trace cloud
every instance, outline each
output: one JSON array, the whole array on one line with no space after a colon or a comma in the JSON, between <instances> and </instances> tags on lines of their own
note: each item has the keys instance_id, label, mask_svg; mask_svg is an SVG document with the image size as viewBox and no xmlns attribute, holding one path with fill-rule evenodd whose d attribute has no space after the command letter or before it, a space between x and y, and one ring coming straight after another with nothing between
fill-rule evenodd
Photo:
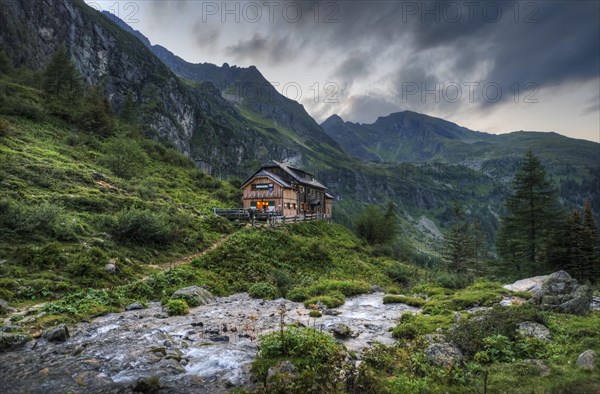
<instances>
[{"instance_id":1,"label":"cloud","mask_svg":"<svg viewBox=\"0 0 600 394\"><path fill-rule=\"evenodd\" d=\"M386 97L375 93L376 94L360 95L354 95L343 101L343 108L339 115L345 120L354 122L371 123L381 116L385 116L389 114L403 110L398 104Z\"/></svg>"},{"instance_id":2,"label":"cloud","mask_svg":"<svg viewBox=\"0 0 600 394\"><path fill-rule=\"evenodd\" d=\"M293 61L294 59L292 55L294 52L293 48L287 36L279 37L267 37L256 34L247 40L241 39L235 44L225 48L225 53L237 61L247 61L254 62L266 58L272 64L279 64Z\"/></svg>"}]
</instances>

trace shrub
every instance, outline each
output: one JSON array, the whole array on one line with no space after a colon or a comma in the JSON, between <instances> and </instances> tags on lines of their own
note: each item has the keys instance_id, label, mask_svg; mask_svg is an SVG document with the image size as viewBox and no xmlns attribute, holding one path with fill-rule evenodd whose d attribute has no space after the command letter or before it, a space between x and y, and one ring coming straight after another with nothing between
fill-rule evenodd
<instances>
[{"instance_id":1,"label":"shrub","mask_svg":"<svg viewBox=\"0 0 600 394\"><path fill-rule=\"evenodd\" d=\"M473 278L468 275L448 272L442 271L438 271L434 276L431 281L442 287L452 289L462 289L468 286L473 282Z\"/></svg>"},{"instance_id":2,"label":"shrub","mask_svg":"<svg viewBox=\"0 0 600 394\"><path fill-rule=\"evenodd\" d=\"M298 302L302 302L306 300L309 296L307 292L304 288L295 288L291 290L286 294L286 298L291 301Z\"/></svg>"},{"instance_id":3,"label":"shrub","mask_svg":"<svg viewBox=\"0 0 600 394\"><path fill-rule=\"evenodd\" d=\"M172 299L168 301L167 302L165 306L170 316L171 315L186 315L189 311L189 307L186 301L182 299Z\"/></svg>"},{"instance_id":4,"label":"shrub","mask_svg":"<svg viewBox=\"0 0 600 394\"><path fill-rule=\"evenodd\" d=\"M403 286L408 286L418 278L418 268L397 262L394 262L394 263L388 266L384 270L385 274L391 279L395 282Z\"/></svg>"},{"instance_id":5,"label":"shrub","mask_svg":"<svg viewBox=\"0 0 600 394\"><path fill-rule=\"evenodd\" d=\"M101 159L101 163L112 171L116 176L127 179L134 177L143 175L147 161L147 157L137 141L130 139L118 138L120 139L113 139L104 146L105 156Z\"/></svg>"},{"instance_id":6,"label":"shrub","mask_svg":"<svg viewBox=\"0 0 600 394\"><path fill-rule=\"evenodd\" d=\"M10 124L7 121L0 119L0 137L6 136L10 134L11 130Z\"/></svg>"},{"instance_id":7,"label":"shrub","mask_svg":"<svg viewBox=\"0 0 600 394\"><path fill-rule=\"evenodd\" d=\"M392 334L393 337L399 339L404 339L409 340L414 339L422 333L422 328L416 316L410 313L406 313L401 315L398 325L393 329Z\"/></svg>"},{"instance_id":8,"label":"shrub","mask_svg":"<svg viewBox=\"0 0 600 394\"><path fill-rule=\"evenodd\" d=\"M309 287L308 292L313 295L325 295L335 291L340 292L345 296L349 296L367 293L372 289L370 285L364 282L356 281L322 280Z\"/></svg>"},{"instance_id":9,"label":"shrub","mask_svg":"<svg viewBox=\"0 0 600 394\"><path fill-rule=\"evenodd\" d=\"M297 373L285 377L281 376L274 376L267 383L267 392L317 392L322 391L323 387L329 387L331 392L341 392L341 387L335 387L344 384L340 374L343 366L344 353L331 336L323 332L310 328L291 326L282 331L277 331L264 335L259 338L260 349L257 358L252 365L252 372L265 382L268 370L282 360L289 360L297 369Z\"/></svg>"},{"instance_id":10,"label":"shrub","mask_svg":"<svg viewBox=\"0 0 600 394\"><path fill-rule=\"evenodd\" d=\"M248 290L249 295L253 298L259 298L263 299L270 300L277 298L278 294L278 290L273 284L263 282L259 282L252 285Z\"/></svg>"},{"instance_id":11,"label":"shrub","mask_svg":"<svg viewBox=\"0 0 600 394\"><path fill-rule=\"evenodd\" d=\"M449 337L455 344L459 346L468 357L472 357L478 352L485 350L486 342L486 338L495 335L502 335L514 341L518 324L524 321L531 321L545 324L545 319L541 312L528 305L521 306L507 307L496 306L486 313L473 315L468 319L460 321L455 328L449 333Z\"/></svg>"},{"instance_id":12,"label":"shrub","mask_svg":"<svg viewBox=\"0 0 600 394\"><path fill-rule=\"evenodd\" d=\"M318 310L311 310L309 313L309 317L318 318L318 317L322 317L322 313Z\"/></svg>"},{"instance_id":13,"label":"shrub","mask_svg":"<svg viewBox=\"0 0 600 394\"><path fill-rule=\"evenodd\" d=\"M115 218L110 231L115 238L120 241L138 244L167 244L173 241L174 231L168 217L165 213L156 213L149 210L129 209L118 213Z\"/></svg>"},{"instance_id":14,"label":"shrub","mask_svg":"<svg viewBox=\"0 0 600 394\"><path fill-rule=\"evenodd\" d=\"M386 304L396 303L400 303L415 307L422 307L426 304L425 300L419 298L400 295L388 295L383 298L383 303Z\"/></svg>"},{"instance_id":15,"label":"shrub","mask_svg":"<svg viewBox=\"0 0 600 394\"><path fill-rule=\"evenodd\" d=\"M309 307L311 305L316 305L318 301L322 303L329 308L335 308L340 306L344 304L345 298L341 298L338 296L344 297L341 294L337 296L328 295L326 296L321 296L313 297L305 301L304 302L305 307Z\"/></svg>"}]
</instances>

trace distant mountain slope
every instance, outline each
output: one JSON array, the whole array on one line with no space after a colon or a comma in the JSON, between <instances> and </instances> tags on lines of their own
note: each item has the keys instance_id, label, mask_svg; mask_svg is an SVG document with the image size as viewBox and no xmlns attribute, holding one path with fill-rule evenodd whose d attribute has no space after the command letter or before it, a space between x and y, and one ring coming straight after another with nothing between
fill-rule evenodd
<instances>
[{"instance_id":1,"label":"distant mountain slope","mask_svg":"<svg viewBox=\"0 0 600 394\"><path fill-rule=\"evenodd\" d=\"M112 20L125 30L135 35L178 76L196 82L210 82L222 93L223 97L232 102L237 103L258 114L265 119L276 122L310 142L316 142L329 145L335 148L339 148L336 142L326 134L317 122L309 115L301 104L280 94L255 66L243 68L226 64L219 66L208 63L192 64L177 56L167 49L159 45L152 45L148 38L128 25L113 14L106 11L102 13Z\"/></svg>"},{"instance_id":2,"label":"distant mountain slope","mask_svg":"<svg viewBox=\"0 0 600 394\"><path fill-rule=\"evenodd\" d=\"M432 160L449 163L470 163L480 167L488 160L516 156L521 158L528 149L534 150L545 159L570 163L574 165L591 166L598 165L600 145L592 142L573 139L554 133L528 132L519 132L497 135L470 130L445 120L409 111L404 111L380 117L372 124L362 124L346 122L337 115L332 116L322 123L324 130L352 155L367 160L388 162L427 161Z\"/></svg>"}]
</instances>

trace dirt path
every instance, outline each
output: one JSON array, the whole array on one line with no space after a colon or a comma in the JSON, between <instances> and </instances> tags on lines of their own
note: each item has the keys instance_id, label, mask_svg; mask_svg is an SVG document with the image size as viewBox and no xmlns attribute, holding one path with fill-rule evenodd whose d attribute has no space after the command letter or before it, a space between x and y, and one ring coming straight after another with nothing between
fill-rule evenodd
<instances>
[{"instance_id":1,"label":"dirt path","mask_svg":"<svg viewBox=\"0 0 600 394\"><path fill-rule=\"evenodd\" d=\"M156 268L163 270L171 269L177 267L181 265L188 264L195 259L204 255L217 248L227 241L234 233L232 233L224 236L219 240L206 249L202 251L181 258L176 260L160 264L148 265L149 267ZM149 277L145 277L141 279L144 280Z\"/></svg>"},{"instance_id":2,"label":"dirt path","mask_svg":"<svg viewBox=\"0 0 600 394\"><path fill-rule=\"evenodd\" d=\"M217 248L227 241L234 233L232 233L224 236L207 248L199 252L181 258L173 261L159 264L148 264L147 266L163 271L183 265L188 264L196 258L200 257ZM11 325L11 318L18 316L22 316L26 317L20 323L27 322L27 316L31 316L38 310L46 305L48 303L39 303L34 305L30 305L20 308L16 308L11 312L2 318L0 318L0 323L7 325ZM137 281L145 281L151 276L145 275ZM3 319L5 323L2 323Z\"/></svg>"}]
</instances>

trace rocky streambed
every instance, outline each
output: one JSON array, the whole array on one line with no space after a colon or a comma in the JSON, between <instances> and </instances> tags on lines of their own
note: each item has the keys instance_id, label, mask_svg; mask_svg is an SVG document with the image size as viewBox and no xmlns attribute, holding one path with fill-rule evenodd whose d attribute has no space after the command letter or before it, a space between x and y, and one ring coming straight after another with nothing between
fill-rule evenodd
<instances>
[{"instance_id":1,"label":"rocky streambed","mask_svg":"<svg viewBox=\"0 0 600 394\"><path fill-rule=\"evenodd\" d=\"M311 318L302 304L283 300L266 301L253 299L243 293L220 298L208 304L194 308L186 316L167 316L159 303L151 303L148 308L107 315L69 328L71 337L63 342L54 342L43 339L30 342L18 350L0 354L0 392L5 393L118 393L150 390L159 378L162 393L224 393L235 386L253 385L250 366L258 351L257 339L259 335L277 329L281 318L279 311L284 309L285 324L296 322L333 333L345 324L353 334L337 337L349 350L359 352L375 340L387 344L394 342L389 331L401 313L419 311L404 304L382 304L383 292L349 297L344 305L319 318Z\"/></svg>"}]
</instances>

